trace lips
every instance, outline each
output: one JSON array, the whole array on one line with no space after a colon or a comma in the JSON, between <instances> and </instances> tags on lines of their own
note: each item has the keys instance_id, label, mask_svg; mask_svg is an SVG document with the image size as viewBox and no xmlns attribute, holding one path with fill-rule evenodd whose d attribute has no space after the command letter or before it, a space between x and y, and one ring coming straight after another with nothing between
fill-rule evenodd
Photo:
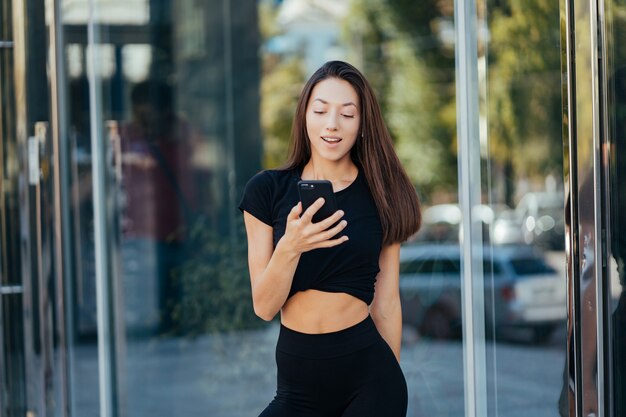
<instances>
[{"instance_id":1,"label":"lips","mask_svg":"<svg viewBox=\"0 0 626 417\"><path fill-rule=\"evenodd\" d=\"M342 139L338 137L326 136L322 136L324 137L320 137L327 143L332 144L339 143Z\"/></svg>"}]
</instances>

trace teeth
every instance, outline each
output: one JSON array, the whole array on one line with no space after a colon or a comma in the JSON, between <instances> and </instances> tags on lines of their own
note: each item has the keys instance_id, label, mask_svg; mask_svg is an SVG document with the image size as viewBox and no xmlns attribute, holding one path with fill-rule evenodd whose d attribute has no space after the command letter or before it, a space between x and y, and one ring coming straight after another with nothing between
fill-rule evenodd
<instances>
[{"instance_id":1,"label":"teeth","mask_svg":"<svg viewBox=\"0 0 626 417\"><path fill-rule=\"evenodd\" d=\"M332 143L338 142L342 139L332 138L322 137L322 139L328 142L334 142Z\"/></svg>"}]
</instances>

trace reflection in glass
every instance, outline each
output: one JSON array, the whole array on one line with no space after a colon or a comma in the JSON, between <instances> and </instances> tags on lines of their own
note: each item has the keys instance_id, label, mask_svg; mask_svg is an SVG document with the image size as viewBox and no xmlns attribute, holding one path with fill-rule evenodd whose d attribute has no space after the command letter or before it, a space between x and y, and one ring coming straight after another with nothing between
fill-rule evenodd
<instances>
[{"instance_id":1,"label":"reflection in glass","mask_svg":"<svg viewBox=\"0 0 626 417\"><path fill-rule=\"evenodd\" d=\"M13 31L12 6L9 2L0 9L0 42L4 43L0 48L0 114L0 187L2 191L0 198L0 376L0 404L7 413L19 413L27 407L26 381L27 377L25 362L24 330L25 322L23 315L24 310L22 276L21 272L22 258L20 227L20 167L18 163L20 157L16 131L15 65L13 48L4 46L14 40Z\"/></svg>"},{"instance_id":2,"label":"reflection in glass","mask_svg":"<svg viewBox=\"0 0 626 417\"><path fill-rule=\"evenodd\" d=\"M481 82L485 83L480 115L487 120L486 127L481 133L487 136L482 164L485 180L482 186L483 204L499 208L491 221L486 223L489 237L485 251L493 267L484 269L486 334L490 339L487 345L487 383L489 416L513 416L527 414L546 416L569 415L558 406L566 358L566 293L564 243L564 203L562 173L562 144L559 34L560 23L558 2L532 0L521 5L514 2L495 3L479 2L479 26L483 24L488 35L479 39L479 57L484 55L486 72Z\"/></svg>"},{"instance_id":3,"label":"reflection in glass","mask_svg":"<svg viewBox=\"0 0 626 417\"><path fill-rule=\"evenodd\" d=\"M93 1L101 24L95 46L86 41L86 1L64 3L63 16L69 35L66 50L68 129L70 136L74 274L72 278L73 346L73 407L80 416L97 415L98 400L92 187L91 125L96 119L102 126L108 152L109 208L117 222L112 249L114 297L116 362L108 364L116 375L120 415L182 415L249 416L261 411L275 386L273 359L278 323L263 324L252 312L245 246L236 206L244 181L262 168L273 168L284 160L297 95L310 71L330 59L345 59L360 68L375 88L399 155L426 206L423 230L402 248L401 285L404 321L402 362L409 388L409 415L459 416L464 414L463 360L459 225L455 100L454 1L386 2L358 0L312 10L309 2L130 2L123 17L117 2ZM558 181L561 163L558 8L533 6L495 5L480 9L480 19L488 19L481 46L484 136L481 166L484 172L483 201L475 214L483 223L486 328L488 332L490 415L514 415L519 410L553 417L564 363L562 239L562 184ZM90 115L89 50L107 62L96 74L101 77L99 113ZM528 244L546 249L539 253Z\"/></svg>"},{"instance_id":4,"label":"reflection in glass","mask_svg":"<svg viewBox=\"0 0 626 417\"><path fill-rule=\"evenodd\" d=\"M100 386L98 377L97 322L94 239L94 228L90 133L91 131L89 87L87 76L87 41L86 18L77 20L83 30L74 32L79 34L62 46L59 51L65 62L65 74L58 74L61 88L60 95L67 112L63 117L67 125L61 129L67 133L68 154L62 157L68 161L68 193L70 201L66 202L70 216L70 241L67 246L71 263L67 265L64 283L67 300L67 324L68 370L70 410L78 415L89 417L99 416L100 400ZM61 2L60 23L64 30L64 36L69 33L68 18L77 7L88 7L87 0L76 2Z\"/></svg>"},{"instance_id":5,"label":"reflection in glass","mask_svg":"<svg viewBox=\"0 0 626 417\"><path fill-rule=\"evenodd\" d=\"M218 6L229 8L215 13L214 4L181 3L133 1L121 8L117 2L66 2L63 8L66 36L68 130L71 143L71 172L74 278L69 282L75 327L72 336L72 401L76 415L97 415L101 399L98 384L98 353L94 338L104 336L96 321L96 279L105 279L112 291L113 333L107 341L113 347L114 359L104 364L113 376L110 391L118 393L113 406L119 415L200 415L209 410L216 415L247 415L271 394L255 388L259 398L240 386L248 381L266 381L259 386L271 387L271 376L257 363L272 363L272 327L267 332L255 330L263 325L252 312L244 246L234 202L241 182L260 169L260 136L258 118L258 37L256 4L234 8L226 1ZM111 277L95 277L92 140L94 122L104 128L99 132L106 148L106 215L113 219L114 230L107 230L112 244L104 258L113 260ZM97 22L95 43L88 43L86 11L93 6ZM88 78L92 62L100 62L95 71L97 93L94 97ZM100 101L94 114L93 101Z\"/></svg>"},{"instance_id":6,"label":"reflection in glass","mask_svg":"<svg viewBox=\"0 0 626 417\"><path fill-rule=\"evenodd\" d=\"M163 82L155 81L143 81L133 86L130 93L131 119L122 125L120 135L121 190L122 268L122 279L124 283L124 312L127 331L154 329L158 326L163 330L169 330L176 294L171 282L173 271L178 268L182 257L185 225L196 210L195 194L190 189L194 183L190 167L194 149L194 134L191 126L174 112L173 93L170 86Z\"/></svg>"},{"instance_id":7,"label":"reflection in glass","mask_svg":"<svg viewBox=\"0 0 626 417\"><path fill-rule=\"evenodd\" d=\"M624 5L613 1L607 6L613 10L614 16L612 31L608 33L608 41L613 45L608 63L608 99L609 136L605 151L609 168L608 188L609 220L609 234L610 258L608 298L611 334L612 372L612 391L609 395L612 399L613 415L620 416L626 414L626 243L625 225L623 215L626 209L626 131L626 45L623 40L626 23L620 16L626 10Z\"/></svg>"}]
</instances>

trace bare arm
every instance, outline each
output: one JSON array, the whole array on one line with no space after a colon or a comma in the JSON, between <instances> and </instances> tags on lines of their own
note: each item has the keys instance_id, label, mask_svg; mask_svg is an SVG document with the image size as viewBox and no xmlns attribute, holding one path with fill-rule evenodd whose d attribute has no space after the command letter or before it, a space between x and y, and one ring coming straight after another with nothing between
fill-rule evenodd
<instances>
[{"instance_id":1,"label":"bare arm","mask_svg":"<svg viewBox=\"0 0 626 417\"><path fill-rule=\"evenodd\" d=\"M370 307L371 315L379 332L391 348L399 362L400 354L402 330L402 313L400 301L399 284L399 260L400 244L396 243L382 248L379 260L380 271L377 277L374 299Z\"/></svg>"},{"instance_id":2,"label":"bare arm","mask_svg":"<svg viewBox=\"0 0 626 417\"><path fill-rule=\"evenodd\" d=\"M287 299L298 262L302 253L319 248L326 248L338 245L348 240L347 236L330 240L333 236L337 235L347 224L344 220L331 229L325 230L338 221L343 215L343 211L338 211L332 216L318 223L312 223L312 217L323 204L325 200L319 199L300 216L302 209L300 203L293 207L287 218L285 234L273 249L273 229L247 212L243 212L248 240L248 258L251 281L253 302L255 313L264 320L271 320L280 310Z\"/></svg>"}]
</instances>

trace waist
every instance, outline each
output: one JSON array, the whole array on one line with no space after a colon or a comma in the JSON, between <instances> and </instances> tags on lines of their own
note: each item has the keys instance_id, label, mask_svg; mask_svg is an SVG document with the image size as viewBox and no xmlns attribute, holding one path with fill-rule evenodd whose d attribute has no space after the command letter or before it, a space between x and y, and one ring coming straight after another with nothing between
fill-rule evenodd
<instances>
[{"instance_id":1,"label":"waist","mask_svg":"<svg viewBox=\"0 0 626 417\"><path fill-rule=\"evenodd\" d=\"M308 334L320 334L339 331L350 327L364 320L369 314L368 305L363 301L349 294L337 292L327 292L315 290L308 290L299 292L290 297L281 310L281 323L289 329Z\"/></svg>"},{"instance_id":2,"label":"waist","mask_svg":"<svg viewBox=\"0 0 626 417\"><path fill-rule=\"evenodd\" d=\"M370 315L364 319L353 325L347 328L337 331L319 334L311 334L299 332L289 328L281 324L277 348L278 351L292 355L310 359L330 358L341 356L352 353L374 344L382 340Z\"/></svg>"}]
</instances>

